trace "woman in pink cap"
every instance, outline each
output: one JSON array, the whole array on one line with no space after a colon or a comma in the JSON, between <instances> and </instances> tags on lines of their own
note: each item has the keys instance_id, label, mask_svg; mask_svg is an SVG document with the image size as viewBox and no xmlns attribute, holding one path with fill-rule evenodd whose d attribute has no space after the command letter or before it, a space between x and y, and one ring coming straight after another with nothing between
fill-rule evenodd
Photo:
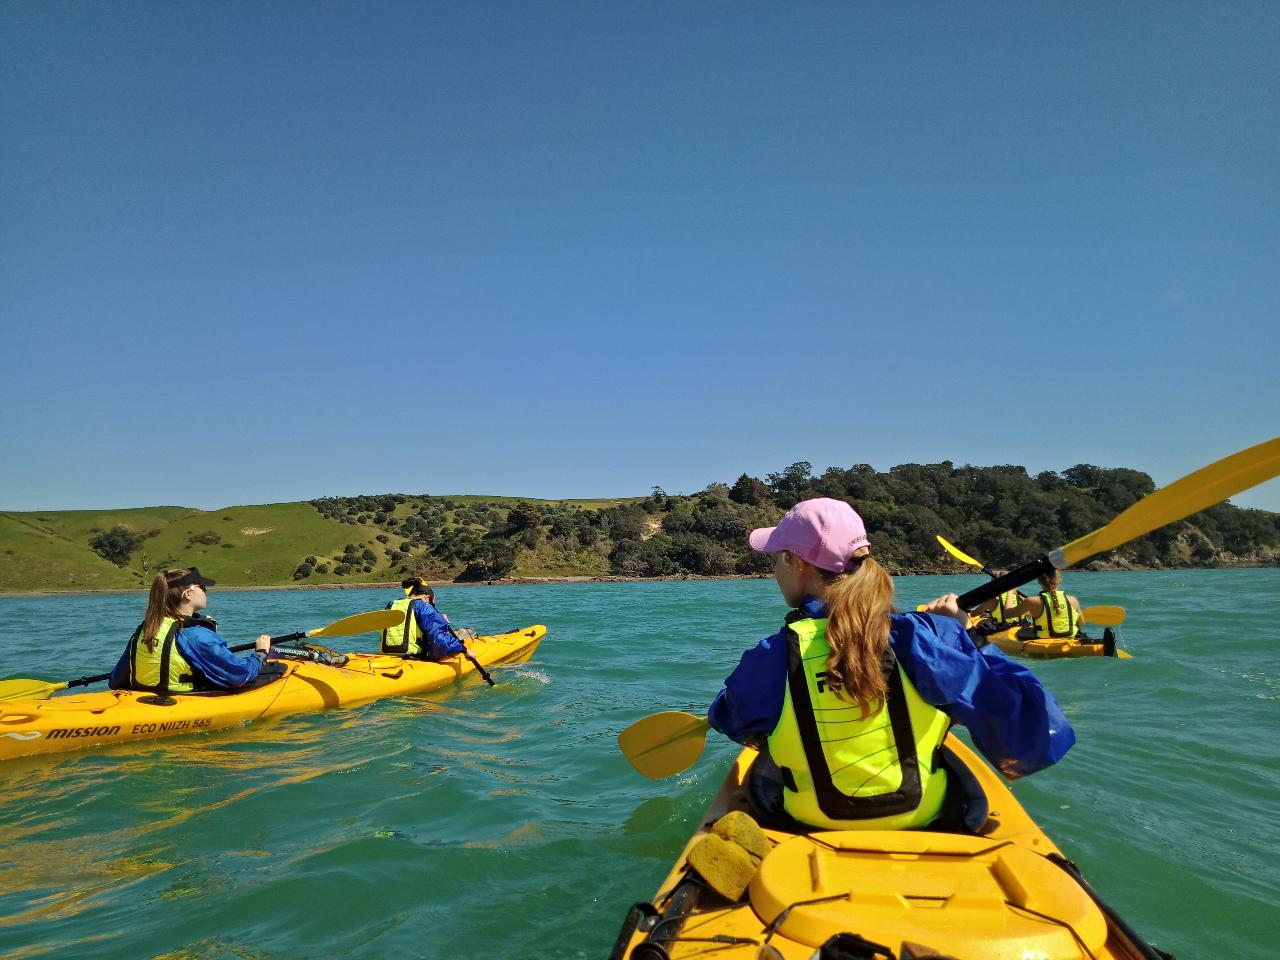
<instances>
[{"instance_id":1,"label":"woman in pink cap","mask_svg":"<svg viewBox=\"0 0 1280 960\"><path fill-rule=\"evenodd\" d=\"M745 653L708 711L711 725L737 742L764 746L749 783L753 809L763 820L831 829L886 829L922 827L938 821L949 791L944 739L952 722L968 726L975 745L1011 780L1056 763L1074 743L1074 734L1058 703L1031 672L990 645L979 650L969 638L954 593L935 600L925 613L898 614L892 608L894 585L873 556L862 518L844 501L822 498L800 502L774 527L752 531L751 549L775 555L775 579L791 611L782 630Z\"/></svg>"}]
</instances>

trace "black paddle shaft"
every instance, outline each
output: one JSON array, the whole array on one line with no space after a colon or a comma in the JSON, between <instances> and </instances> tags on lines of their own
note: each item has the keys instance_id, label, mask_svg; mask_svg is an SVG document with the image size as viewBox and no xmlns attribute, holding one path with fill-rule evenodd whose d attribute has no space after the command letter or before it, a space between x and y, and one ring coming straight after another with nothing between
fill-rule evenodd
<instances>
[{"instance_id":1,"label":"black paddle shaft","mask_svg":"<svg viewBox=\"0 0 1280 960\"><path fill-rule=\"evenodd\" d=\"M962 610L969 611L994 598L1001 594L1031 582L1041 575L1052 572L1055 568L1046 555L1042 556L959 596L958 605Z\"/></svg>"},{"instance_id":2,"label":"black paddle shaft","mask_svg":"<svg viewBox=\"0 0 1280 960\"><path fill-rule=\"evenodd\" d=\"M477 658L468 650L464 647L464 655L473 665L477 671L488 685L493 688L496 684L494 680L481 664Z\"/></svg>"}]
</instances>

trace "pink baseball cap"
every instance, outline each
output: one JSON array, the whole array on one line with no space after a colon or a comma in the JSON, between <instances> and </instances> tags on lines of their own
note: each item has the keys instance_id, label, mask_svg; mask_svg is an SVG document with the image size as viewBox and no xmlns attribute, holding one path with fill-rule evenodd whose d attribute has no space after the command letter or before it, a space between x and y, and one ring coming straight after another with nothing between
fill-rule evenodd
<instances>
[{"instance_id":1,"label":"pink baseball cap","mask_svg":"<svg viewBox=\"0 0 1280 960\"><path fill-rule=\"evenodd\" d=\"M794 553L813 565L830 572L845 572L856 550L870 545L863 520L848 503L830 498L815 498L798 503L786 513L777 526L755 529L749 536L749 544L756 552L773 553L785 550Z\"/></svg>"}]
</instances>

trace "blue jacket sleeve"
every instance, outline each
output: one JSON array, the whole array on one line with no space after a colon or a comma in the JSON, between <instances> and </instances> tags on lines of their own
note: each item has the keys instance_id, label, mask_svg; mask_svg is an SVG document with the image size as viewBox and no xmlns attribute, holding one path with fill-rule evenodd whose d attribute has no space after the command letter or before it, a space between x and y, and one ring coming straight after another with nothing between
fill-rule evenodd
<instances>
[{"instance_id":1,"label":"blue jacket sleeve","mask_svg":"<svg viewBox=\"0 0 1280 960\"><path fill-rule=\"evenodd\" d=\"M261 662L254 652L243 658L232 652L224 638L206 627L192 626L182 628L177 635L176 644L183 657L213 685L220 688L234 689L248 684L257 677L261 667Z\"/></svg>"},{"instance_id":2,"label":"blue jacket sleeve","mask_svg":"<svg viewBox=\"0 0 1280 960\"><path fill-rule=\"evenodd\" d=\"M726 680L723 688L715 698L708 712L708 718L712 727L738 743L745 743L753 737L768 736L778 724L784 704L786 683L787 647L785 630L765 639L742 655L739 664Z\"/></svg>"},{"instance_id":3,"label":"blue jacket sleeve","mask_svg":"<svg viewBox=\"0 0 1280 960\"><path fill-rule=\"evenodd\" d=\"M975 746L1011 780L1036 772L1059 761L1075 742L1075 735L1059 704L1029 669L1009 659L992 645L978 651L959 622L945 617L914 613L894 616L890 639L896 656L924 699L970 730Z\"/></svg>"},{"instance_id":4,"label":"blue jacket sleeve","mask_svg":"<svg viewBox=\"0 0 1280 960\"><path fill-rule=\"evenodd\" d=\"M109 689L129 689L128 654L129 649L127 645L116 665L112 671L108 683Z\"/></svg>"},{"instance_id":5,"label":"blue jacket sleeve","mask_svg":"<svg viewBox=\"0 0 1280 960\"><path fill-rule=\"evenodd\" d=\"M423 644L428 658L432 660L441 660L464 652L464 646L451 629L441 613L431 604L422 600L415 600L411 606L419 626L423 633Z\"/></svg>"}]
</instances>

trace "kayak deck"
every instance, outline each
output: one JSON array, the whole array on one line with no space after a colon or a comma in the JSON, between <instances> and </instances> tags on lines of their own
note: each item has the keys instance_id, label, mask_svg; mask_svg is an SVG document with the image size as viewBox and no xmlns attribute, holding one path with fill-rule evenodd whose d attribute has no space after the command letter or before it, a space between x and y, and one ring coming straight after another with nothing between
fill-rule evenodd
<instances>
[{"instance_id":1,"label":"kayak deck","mask_svg":"<svg viewBox=\"0 0 1280 960\"><path fill-rule=\"evenodd\" d=\"M814 831L803 835L765 828L771 847L739 902L731 903L708 887L686 861L691 850L721 816L733 810L747 810L745 778L756 753L748 748L739 756L699 827L651 904L636 904L629 913L610 959L709 958L716 960L807 960L834 935L854 934L887 948L897 958L946 957L955 960L1151 960L1161 957L1101 903L995 774L953 736L947 744L975 777L989 803L987 820L977 834L924 831Z\"/></svg>"},{"instance_id":2,"label":"kayak deck","mask_svg":"<svg viewBox=\"0 0 1280 960\"><path fill-rule=\"evenodd\" d=\"M351 654L341 667L306 661L281 660L286 672L282 678L247 690L193 694L172 694L167 701L145 692L114 690L0 704L0 760L122 742L223 729L264 718L359 704L382 698L420 693L447 686L476 670L462 655L440 662L410 660L383 654ZM516 631L468 640L468 647L484 667L529 659L547 631L544 625L535 625Z\"/></svg>"}]
</instances>

